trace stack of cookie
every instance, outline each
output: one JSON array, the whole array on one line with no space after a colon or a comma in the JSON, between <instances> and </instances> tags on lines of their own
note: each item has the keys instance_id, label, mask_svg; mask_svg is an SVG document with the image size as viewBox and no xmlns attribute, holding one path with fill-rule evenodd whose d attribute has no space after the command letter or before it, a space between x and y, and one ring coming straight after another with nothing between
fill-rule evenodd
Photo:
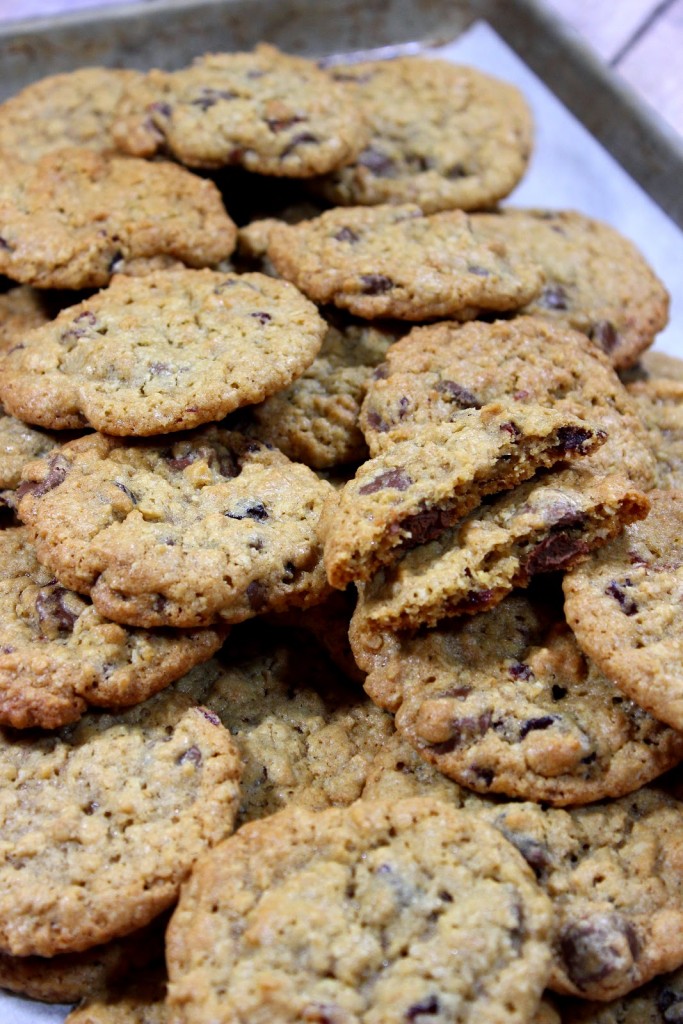
<instances>
[{"instance_id":1,"label":"stack of cookie","mask_svg":"<svg viewBox=\"0 0 683 1024\"><path fill-rule=\"evenodd\" d=\"M492 209L523 175L531 148L531 118L517 90L470 69L415 58L324 69L264 46L249 54L209 54L177 72L86 69L39 82L0 107L0 270L9 280L0 302L1 484L6 511L0 538L0 767L0 986L46 1001L86 1002L69 1015L69 1024L258 1022L472 1024L680 1019L683 918L680 791L674 768L683 760L679 613L683 540L678 451L679 363L641 355L667 321L667 293L637 251L613 230L577 213Z\"/></svg>"}]
</instances>

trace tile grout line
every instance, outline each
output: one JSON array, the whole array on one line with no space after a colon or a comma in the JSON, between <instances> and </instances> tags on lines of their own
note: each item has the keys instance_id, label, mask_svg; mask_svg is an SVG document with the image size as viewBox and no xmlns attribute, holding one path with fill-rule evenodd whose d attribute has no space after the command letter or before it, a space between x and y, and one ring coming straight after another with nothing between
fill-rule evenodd
<instances>
[{"instance_id":1,"label":"tile grout line","mask_svg":"<svg viewBox=\"0 0 683 1024\"><path fill-rule=\"evenodd\" d=\"M609 67L617 68L619 63L637 44L652 27L657 20L677 1L675 0L662 0L634 32L630 38L623 44L616 53L609 61Z\"/></svg>"}]
</instances>

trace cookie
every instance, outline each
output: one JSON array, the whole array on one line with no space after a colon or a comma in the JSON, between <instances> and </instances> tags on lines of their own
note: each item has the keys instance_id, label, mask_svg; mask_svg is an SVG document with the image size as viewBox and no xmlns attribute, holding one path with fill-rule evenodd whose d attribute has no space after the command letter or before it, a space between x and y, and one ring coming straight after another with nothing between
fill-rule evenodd
<instances>
[{"instance_id":1,"label":"cookie","mask_svg":"<svg viewBox=\"0 0 683 1024\"><path fill-rule=\"evenodd\" d=\"M427 761L462 785L481 793L500 793L559 806L584 803L630 793L683 760L683 738L627 699L583 654L561 615L554 590L541 589L514 593L488 612L444 621L437 629L401 634L365 631L354 615L350 636L357 662L369 673L364 687L374 703L395 713L396 727Z\"/></svg>"},{"instance_id":2,"label":"cookie","mask_svg":"<svg viewBox=\"0 0 683 1024\"><path fill-rule=\"evenodd\" d=\"M552 325L536 317L518 317L511 321L466 324L444 323L414 329L389 350L385 363L374 371L361 411L361 426L373 456L421 426L458 420L464 409L478 408L490 402L511 400L520 406L532 402L596 420L607 433L607 442L583 463L599 473L618 472L645 489L653 485L654 465L646 434L634 404L605 357L582 333Z\"/></svg>"},{"instance_id":3,"label":"cookie","mask_svg":"<svg viewBox=\"0 0 683 1024\"><path fill-rule=\"evenodd\" d=\"M346 806L361 797L375 757L382 751L395 732L391 716L372 705L360 687L341 677L314 642L297 631L267 628L261 623L241 627L233 633L232 641L216 662L210 687L201 693L201 701L215 713L230 732L244 763L238 819L239 824L274 813L292 804L318 811L331 806Z\"/></svg>"},{"instance_id":4,"label":"cookie","mask_svg":"<svg viewBox=\"0 0 683 1024\"><path fill-rule=\"evenodd\" d=\"M363 803L313 814L297 807L246 826L198 864L173 916L168 932L169 1002L173 1014L186 1024L210 1020L219 1024L240 1018L256 1021L352 1020L392 1024L407 1020L528 1022L536 1010L548 968L546 938L550 921L549 906L522 859L494 829L439 802L421 799L384 803Z\"/></svg>"},{"instance_id":5,"label":"cookie","mask_svg":"<svg viewBox=\"0 0 683 1024\"><path fill-rule=\"evenodd\" d=\"M683 625L680 609L683 598L683 491L650 491L651 512L645 521L627 527L623 534L569 574L563 582L567 619L581 646L627 696L676 729L683 730Z\"/></svg>"},{"instance_id":6,"label":"cookie","mask_svg":"<svg viewBox=\"0 0 683 1024\"><path fill-rule=\"evenodd\" d=\"M647 351L641 355L639 362L631 371L634 379L658 379L662 378L670 380L683 381L683 360L662 351Z\"/></svg>"},{"instance_id":7,"label":"cookie","mask_svg":"<svg viewBox=\"0 0 683 1024\"><path fill-rule=\"evenodd\" d=\"M567 1000L562 1003L561 1024L675 1024L680 1021L683 1010L683 970L679 968L671 973L658 976L648 984L624 997L608 1003Z\"/></svg>"},{"instance_id":8,"label":"cookie","mask_svg":"<svg viewBox=\"0 0 683 1024\"><path fill-rule=\"evenodd\" d=\"M237 622L263 612L318 603L327 593L318 525L323 502L334 490L305 466L292 463L281 453L236 433L211 427L164 443L134 443L93 433L64 446L51 457L28 464L20 490L19 515L31 527L39 560L53 571L62 585L90 595L97 612L118 622L149 627L207 625L213 622Z\"/></svg>"},{"instance_id":9,"label":"cookie","mask_svg":"<svg viewBox=\"0 0 683 1024\"><path fill-rule=\"evenodd\" d=\"M358 423L361 405L372 370L383 361L387 350L400 336L400 329L384 325L330 322L319 355L294 383L273 395L250 411L248 433L278 448L291 458L317 469L323 469L350 462L358 462L367 458L367 447Z\"/></svg>"},{"instance_id":10,"label":"cookie","mask_svg":"<svg viewBox=\"0 0 683 1024\"><path fill-rule=\"evenodd\" d=\"M143 970L155 959L163 958L163 939L167 915L163 915L145 928L124 937L79 953L65 953L50 957L23 956L15 957L0 954L0 988L47 1003L74 1003L119 982L126 975Z\"/></svg>"},{"instance_id":11,"label":"cookie","mask_svg":"<svg viewBox=\"0 0 683 1024\"><path fill-rule=\"evenodd\" d=\"M347 87L370 126L370 140L354 162L316 183L322 193L336 204L351 205L415 202L427 213L456 208L468 210L489 207L512 190L524 173L532 146L532 118L527 104L516 88L473 68L417 57L404 58L330 67L327 74Z\"/></svg>"},{"instance_id":12,"label":"cookie","mask_svg":"<svg viewBox=\"0 0 683 1024\"><path fill-rule=\"evenodd\" d=\"M209 270L183 269L149 274L136 279L117 274L108 288L61 312L54 321L28 334L4 359L0 395L9 411L28 422L60 430L90 425L111 435L144 436L186 429L221 419L240 406L260 401L291 382L316 358L326 327L314 306L289 284L258 274L227 274Z\"/></svg>"},{"instance_id":13,"label":"cookie","mask_svg":"<svg viewBox=\"0 0 683 1024\"><path fill-rule=\"evenodd\" d=\"M168 690L117 716L91 712L78 723L51 734L27 736L4 730L0 734L0 768L3 778L0 853L0 951L15 956L47 956L86 949L140 929L172 903L199 853L231 832L237 803L240 761L230 737L214 715L183 694Z\"/></svg>"},{"instance_id":14,"label":"cookie","mask_svg":"<svg viewBox=\"0 0 683 1024\"><path fill-rule=\"evenodd\" d=\"M152 70L140 81L132 82L120 102L112 134L122 151L146 158L162 151L190 167L211 168L238 165L260 174L299 178L325 173L354 158L366 139L365 122L345 88L331 81L312 61L278 52L273 46L261 45L250 53L209 53L196 59L190 66L174 72Z\"/></svg>"},{"instance_id":15,"label":"cookie","mask_svg":"<svg viewBox=\"0 0 683 1024\"><path fill-rule=\"evenodd\" d=\"M34 162L47 153L69 146L82 147L99 151L113 150L114 145L110 132L114 112L124 90L143 77L140 73L132 70L97 67L88 67L39 79L0 105L0 150L27 162Z\"/></svg>"},{"instance_id":16,"label":"cookie","mask_svg":"<svg viewBox=\"0 0 683 1024\"><path fill-rule=\"evenodd\" d=\"M4 154L0 158L0 271L19 282L42 288L80 289L103 286L130 261L165 255L195 268L215 264L232 254L237 229L225 212L216 186L171 163L153 163L127 158L107 158L95 152L73 148L45 155L33 165Z\"/></svg>"},{"instance_id":17,"label":"cookie","mask_svg":"<svg viewBox=\"0 0 683 1024\"><path fill-rule=\"evenodd\" d=\"M90 994L83 1004L71 1012L65 1020L65 1024L166 1024L171 1021L165 1002L165 995L167 980L164 966L159 966L141 976L134 976L121 983L110 984L105 991L96 995Z\"/></svg>"},{"instance_id":18,"label":"cookie","mask_svg":"<svg viewBox=\"0 0 683 1024\"><path fill-rule=\"evenodd\" d=\"M492 244L480 237L468 215L460 211L449 211L427 216L414 204L331 209L317 217L292 226L280 222L270 227L267 254L276 270L318 303L331 303L363 318L391 317L415 321L440 318L470 319L481 310L510 310L520 308L540 292L544 278L539 267L525 256L523 246Z\"/></svg>"},{"instance_id":19,"label":"cookie","mask_svg":"<svg viewBox=\"0 0 683 1024\"><path fill-rule=\"evenodd\" d=\"M56 296L63 297L60 293L42 292L27 286L19 285L0 293L0 351L2 355L22 340L25 333L50 321L57 313L64 303L60 303Z\"/></svg>"},{"instance_id":20,"label":"cookie","mask_svg":"<svg viewBox=\"0 0 683 1024\"><path fill-rule=\"evenodd\" d=\"M683 964L683 888L681 880L683 804L648 786L638 792L612 802L568 810L542 808L534 804L512 804L487 808L469 807L492 823L514 844L533 869L543 889L552 897L554 917L552 945L553 964L549 986L558 992L605 1001L625 995L659 974Z\"/></svg>"},{"instance_id":21,"label":"cookie","mask_svg":"<svg viewBox=\"0 0 683 1024\"><path fill-rule=\"evenodd\" d=\"M394 565L382 568L360 591L358 616L363 618L365 629L401 630L434 625L444 617L477 613L495 605L514 588L525 586L538 573L566 571L619 533L624 525L646 517L649 507L648 498L619 476L597 477L589 473L555 471L535 478L481 506L437 539L409 551Z\"/></svg>"},{"instance_id":22,"label":"cookie","mask_svg":"<svg viewBox=\"0 0 683 1024\"><path fill-rule=\"evenodd\" d=\"M50 571L37 562L27 527L7 527L0 535L0 724L17 728L56 728L77 720L91 706L118 708L139 703L184 674L195 665L210 658L225 640L226 631L220 628L193 630L184 633L127 629L98 615L89 600L59 585Z\"/></svg>"},{"instance_id":23,"label":"cookie","mask_svg":"<svg viewBox=\"0 0 683 1024\"><path fill-rule=\"evenodd\" d=\"M548 319L551 323L576 329L586 334L605 352L614 367L623 368L633 365L641 353L652 344L657 334L668 322L669 294L636 247L611 226L576 212L508 209L498 213L477 215L474 219L476 233L492 242L524 244L529 258L542 267L546 278L543 291L521 311Z\"/></svg>"},{"instance_id":24,"label":"cookie","mask_svg":"<svg viewBox=\"0 0 683 1024\"><path fill-rule=\"evenodd\" d=\"M45 456L61 443L59 437L46 431L32 428L22 421L6 413L0 405L0 489L13 491L19 486L23 467L31 460Z\"/></svg>"},{"instance_id":25,"label":"cookie","mask_svg":"<svg viewBox=\"0 0 683 1024\"><path fill-rule=\"evenodd\" d=\"M561 460L583 457L605 441L604 431L583 419L528 405L492 403L481 409L463 410L456 421L416 431L408 440L397 443L361 466L353 480L344 486L338 501L331 501L323 516L322 529L325 540L325 564L329 582L342 590L351 580L367 580L382 565L395 561L404 551L432 540L478 505L484 495L508 489L531 476L539 466L551 466Z\"/></svg>"},{"instance_id":26,"label":"cookie","mask_svg":"<svg viewBox=\"0 0 683 1024\"><path fill-rule=\"evenodd\" d=\"M655 482L657 487L665 489L683 489L683 380L667 377L652 376L648 379L635 381L626 385L628 391L636 405L646 431L655 462Z\"/></svg>"}]
</instances>

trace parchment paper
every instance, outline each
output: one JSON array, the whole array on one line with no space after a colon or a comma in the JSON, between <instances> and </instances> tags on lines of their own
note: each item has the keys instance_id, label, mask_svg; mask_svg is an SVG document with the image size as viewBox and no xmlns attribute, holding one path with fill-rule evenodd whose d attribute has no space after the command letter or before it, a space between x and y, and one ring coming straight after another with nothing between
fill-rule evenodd
<instances>
[{"instance_id":1,"label":"parchment paper","mask_svg":"<svg viewBox=\"0 0 683 1024\"><path fill-rule=\"evenodd\" d=\"M683 279L679 270L683 265L683 233L630 177L487 24L479 21L453 43L429 51L435 56L472 65L514 83L522 90L533 109L536 125L536 145L530 168L524 180L507 201L511 205L571 209L605 220L637 244L672 294L671 323L659 337L656 347L683 358ZM56 1024L65 1020L69 1007L46 1006L0 993L0 1024Z\"/></svg>"}]
</instances>

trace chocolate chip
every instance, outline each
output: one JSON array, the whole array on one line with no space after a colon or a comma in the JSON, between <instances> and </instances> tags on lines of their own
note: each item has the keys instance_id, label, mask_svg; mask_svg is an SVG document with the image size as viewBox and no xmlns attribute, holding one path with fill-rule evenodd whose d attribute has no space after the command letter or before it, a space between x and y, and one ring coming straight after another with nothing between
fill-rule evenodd
<instances>
[{"instance_id":1,"label":"chocolate chip","mask_svg":"<svg viewBox=\"0 0 683 1024\"><path fill-rule=\"evenodd\" d=\"M568 307L568 297L564 288L560 285L548 285L542 292L537 302L544 308L556 310L566 310Z\"/></svg>"},{"instance_id":2,"label":"chocolate chip","mask_svg":"<svg viewBox=\"0 0 683 1024\"><path fill-rule=\"evenodd\" d=\"M394 282L386 276L378 274L368 274L366 275L360 275L360 279L362 286L362 290L363 294L372 295L377 295L386 293L394 288Z\"/></svg>"},{"instance_id":3,"label":"chocolate chip","mask_svg":"<svg viewBox=\"0 0 683 1024\"><path fill-rule=\"evenodd\" d=\"M534 674L531 668L528 664L521 662L514 662L509 668L508 670L511 677L516 680L522 679L527 680L534 677Z\"/></svg>"},{"instance_id":4,"label":"chocolate chip","mask_svg":"<svg viewBox=\"0 0 683 1024\"><path fill-rule=\"evenodd\" d=\"M459 605L459 611L471 613L478 610L483 610L489 606L494 596L494 591L490 589L486 588L479 591L469 591Z\"/></svg>"},{"instance_id":5,"label":"chocolate chip","mask_svg":"<svg viewBox=\"0 0 683 1024\"><path fill-rule=\"evenodd\" d=\"M485 734L489 730L492 720L492 714L489 710L477 716L466 716L452 719L449 724L452 737L443 742L430 745L431 752L440 755L449 753L462 745L471 743Z\"/></svg>"},{"instance_id":6,"label":"chocolate chip","mask_svg":"<svg viewBox=\"0 0 683 1024\"><path fill-rule=\"evenodd\" d=\"M178 763L181 764L188 762L198 766L202 763L202 756L201 752L197 746L191 745L178 759Z\"/></svg>"},{"instance_id":7,"label":"chocolate chip","mask_svg":"<svg viewBox=\"0 0 683 1024\"><path fill-rule=\"evenodd\" d=\"M217 726L221 725L221 720L216 714L204 707L199 707L198 709L205 719L209 721L213 725Z\"/></svg>"},{"instance_id":8,"label":"chocolate chip","mask_svg":"<svg viewBox=\"0 0 683 1024\"><path fill-rule=\"evenodd\" d=\"M370 171L374 176L381 177L392 177L395 173L396 169L395 162L392 158L378 150L368 147L361 153L357 159L357 163Z\"/></svg>"},{"instance_id":9,"label":"chocolate chip","mask_svg":"<svg viewBox=\"0 0 683 1024\"><path fill-rule=\"evenodd\" d=\"M439 536L447 529L451 527L458 518L453 511L434 508L422 511L406 518L402 521L401 526L405 538L401 546L403 550L409 550L421 544L425 544Z\"/></svg>"},{"instance_id":10,"label":"chocolate chip","mask_svg":"<svg viewBox=\"0 0 683 1024\"><path fill-rule=\"evenodd\" d=\"M258 320L262 324L272 321L272 316L264 311L251 312L250 316Z\"/></svg>"},{"instance_id":11,"label":"chocolate chip","mask_svg":"<svg viewBox=\"0 0 683 1024\"><path fill-rule=\"evenodd\" d=\"M56 586L48 590L42 589L36 598L35 605L39 620L41 625L52 626L60 632L71 632L78 616L69 609L64 603L64 597L68 593L62 586Z\"/></svg>"},{"instance_id":12,"label":"chocolate chip","mask_svg":"<svg viewBox=\"0 0 683 1024\"><path fill-rule=\"evenodd\" d=\"M279 158L283 159L301 145L306 144L314 144L319 141L316 135L309 132L302 132L294 137L281 153Z\"/></svg>"},{"instance_id":13,"label":"chocolate chip","mask_svg":"<svg viewBox=\"0 0 683 1024\"><path fill-rule=\"evenodd\" d=\"M543 716L529 719L522 723L520 730L520 739L524 739L530 731L540 730L544 730L552 726L555 722L559 720L557 716Z\"/></svg>"},{"instance_id":14,"label":"chocolate chip","mask_svg":"<svg viewBox=\"0 0 683 1024\"><path fill-rule=\"evenodd\" d=\"M521 430L511 421L509 421L500 425L500 430L509 433L512 437L516 439L521 436Z\"/></svg>"},{"instance_id":15,"label":"chocolate chip","mask_svg":"<svg viewBox=\"0 0 683 1024\"><path fill-rule=\"evenodd\" d=\"M72 465L62 455L57 455L48 460L48 471L44 479L40 483L32 482L25 482L20 485L17 492L17 499L30 492L35 497L40 497L59 486L65 479Z\"/></svg>"},{"instance_id":16,"label":"chocolate chip","mask_svg":"<svg viewBox=\"0 0 683 1024\"><path fill-rule=\"evenodd\" d=\"M378 380L387 379L389 375L389 367L387 363L383 362L374 370L372 376L374 380Z\"/></svg>"},{"instance_id":17,"label":"chocolate chip","mask_svg":"<svg viewBox=\"0 0 683 1024\"><path fill-rule=\"evenodd\" d=\"M305 117L294 114L287 118L265 118L265 122L273 133L278 133L296 124L308 120Z\"/></svg>"},{"instance_id":18,"label":"chocolate chip","mask_svg":"<svg viewBox=\"0 0 683 1024\"><path fill-rule=\"evenodd\" d=\"M0 249L8 252L12 252L13 248L7 241L4 237L0 236Z\"/></svg>"},{"instance_id":19,"label":"chocolate chip","mask_svg":"<svg viewBox=\"0 0 683 1024\"><path fill-rule=\"evenodd\" d=\"M350 228L345 226L340 229L337 233L333 235L334 239L341 242L345 242L354 243L358 241L360 236Z\"/></svg>"},{"instance_id":20,"label":"chocolate chip","mask_svg":"<svg viewBox=\"0 0 683 1024\"><path fill-rule=\"evenodd\" d=\"M445 177L450 180L456 180L468 176L469 173L466 168L462 163L458 162L447 169L444 173Z\"/></svg>"},{"instance_id":21,"label":"chocolate chip","mask_svg":"<svg viewBox=\"0 0 683 1024\"><path fill-rule=\"evenodd\" d=\"M253 611L258 612L267 606L268 602L268 589L266 584L260 580L254 580L248 586L246 590L246 594L249 605Z\"/></svg>"},{"instance_id":22,"label":"chocolate chip","mask_svg":"<svg viewBox=\"0 0 683 1024\"><path fill-rule=\"evenodd\" d=\"M582 449L597 436L606 436L604 431L595 432L591 429L572 426L564 426L559 428L557 432L558 446L561 451L579 451Z\"/></svg>"},{"instance_id":23,"label":"chocolate chip","mask_svg":"<svg viewBox=\"0 0 683 1024\"><path fill-rule=\"evenodd\" d=\"M99 809L100 805L97 801L90 801L83 809L83 813L88 816L91 816L95 811Z\"/></svg>"},{"instance_id":24,"label":"chocolate chip","mask_svg":"<svg viewBox=\"0 0 683 1024\"><path fill-rule=\"evenodd\" d=\"M448 400L453 402L459 407L464 409L469 408L481 409L481 404L473 393L463 386L452 380L445 379L438 382L434 389L441 394Z\"/></svg>"},{"instance_id":25,"label":"chocolate chip","mask_svg":"<svg viewBox=\"0 0 683 1024\"><path fill-rule=\"evenodd\" d=\"M567 689L556 684L553 684L551 691L553 701L558 701L564 699L567 695L568 691Z\"/></svg>"},{"instance_id":26,"label":"chocolate chip","mask_svg":"<svg viewBox=\"0 0 683 1024\"><path fill-rule=\"evenodd\" d=\"M532 869L537 878L541 878L552 864L552 859L548 848L533 838L508 829L504 825L496 823L496 826L508 841L512 843Z\"/></svg>"},{"instance_id":27,"label":"chocolate chip","mask_svg":"<svg viewBox=\"0 0 683 1024\"><path fill-rule=\"evenodd\" d=\"M560 571L567 568L575 562L577 558L587 555L590 549L588 543L580 537L570 534L563 530L556 532L551 531L548 536L533 549L524 561L524 571L529 575L540 573Z\"/></svg>"},{"instance_id":28,"label":"chocolate chip","mask_svg":"<svg viewBox=\"0 0 683 1024\"><path fill-rule=\"evenodd\" d=\"M407 490L413 482L412 478L400 466L399 468L388 470L380 474L371 481L359 488L358 494L363 495L371 494L383 489L394 489L402 492Z\"/></svg>"},{"instance_id":29,"label":"chocolate chip","mask_svg":"<svg viewBox=\"0 0 683 1024\"><path fill-rule=\"evenodd\" d=\"M168 600L163 594L156 594L152 603L153 611L158 614L164 614L169 604Z\"/></svg>"},{"instance_id":30,"label":"chocolate chip","mask_svg":"<svg viewBox=\"0 0 683 1024\"><path fill-rule=\"evenodd\" d=\"M614 598L619 604L623 612L627 616L631 616L637 613L638 609L637 603L624 590L616 581L612 581L605 589L605 594Z\"/></svg>"},{"instance_id":31,"label":"chocolate chip","mask_svg":"<svg viewBox=\"0 0 683 1024\"><path fill-rule=\"evenodd\" d=\"M482 266L474 265L469 265L467 269L469 273L478 276L486 277L490 276L490 271Z\"/></svg>"},{"instance_id":32,"label":"chocolate chip","mask_svg":"<svg viewBox=\"0 0 683 1024\"><path fill-rule=\"evenodd\" d=\"M412 1004L405 1013L405 1020L410 1022L415 1021L422 1016L432 1016L440 1013L441 1009L439 998L435 995L430 995L416 1003Z\"/></svg>"},{"instance_id":33,"label":"chocolate chip","mask_svg":"<svg viewBox=\"0 0 683 1024\"><path fill-rule=\"evenodd\" d=\"M664 1024L683 1024L683 992L667 987L662 990L658 995L656 1001L656 1008Z\"/></svg>"},{"instance_id":34,"label":"chocolate chip","mask_svg":"<svg viewBox=\"0 0 683 1024\"><path fill-rule=\"evenodd\" d=\"M147 109L151 112L166 118L170 118L172 113L172 106L168 103L162 101L158 101L149 105Z\"/></svg>"},{"instance_id":35,"label":"chocolate chip","mask_svg":"<svg viewBox=\"0 0 683 1024\"><path fill-rule=\"evenodd\" d=\"M378 413L371 411L366 414L366 419L369 427L378 432L387 432L390 430L390 426Z\"/></svg>"},{"instance_id":36,"label":"chocolate chip","mask_svg":"<svg viewBox=\"0 0 683 1024\"><path fill-rule=\"evenodd\" d=\"M255 502L248 505L240 512L225 512L226 517L236 520L242 520L248 517L258 522L265 522L269 517L268 513L262 502Z\"/></svg>"},{"instance_id":37,"label":"chocolate chip","mask_svg":"<svg viewBox=\"0 0 683 1024\"><path fill-rule=\"evenodd\" d=\"M204 112L221 100L231 100L237 98L237 93L227 90L220 90L210 87L206 87L201 90L201 95L194 100L190 101L190 105L197 106Z\"/></svg>"},{"instance_id":38,"label":"chocolate chip","mask_svg":"<svg viewBox=\"0 0 683 1024\"><path fill-rule=\"evenodd\" d=\"M611 353L620 341L619 336L613 324L609 321L603 320L594 324L589 334L590 338L598 343L605 353Z\"/></svg>"},{"instance_id":39,"label":"chocolate chip","mask_svg":"<svg viewBox=\"0 0 683 1024\"><path fill-rule=\"evenodd\" d=\"M640 945L632 924L621 914L614 912L594 916L586 920L568 923L559 932L559 947L565 970L573 983L581 992L592 983L599 982L615 973L624 974L629 972L640 951Z\"/></svg>"},{"instance_id":40,"label":"chocolate chip","mask_svg":"<svg viewBox=\"0 0 683 1024\"><path fill-rule=\"evenodd\" d=\"M473 764L471 770L475 775L479 781L483 783L487 788L491 785L495 777L495 773L492 769Z\"/></svg>"},{"instance_id":41,"label":"chocolate chip","mask_svg":"<svg viewBox=\"0 0 683 1024\"><path fill-rule=\"evenodd\" d=\"M138 502L137 497L133 493L126 485L121 482L115 481L114 484L116 487L126 495L133 505L136 505Z\"/></svg>"}]
</instances>

